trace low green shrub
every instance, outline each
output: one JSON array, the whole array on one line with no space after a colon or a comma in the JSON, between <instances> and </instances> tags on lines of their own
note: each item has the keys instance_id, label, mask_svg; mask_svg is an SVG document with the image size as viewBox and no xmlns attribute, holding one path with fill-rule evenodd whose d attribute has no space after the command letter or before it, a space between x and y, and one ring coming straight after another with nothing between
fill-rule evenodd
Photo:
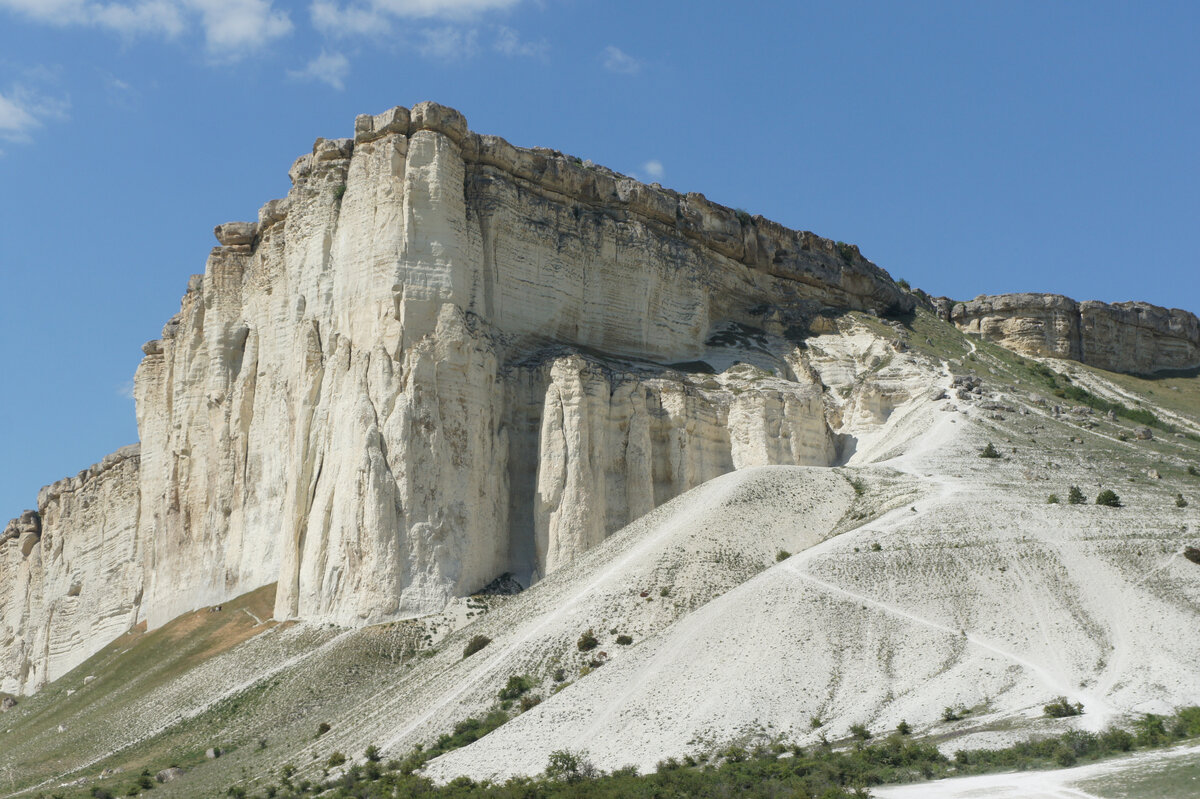
<instances>
[{"instance_id":1,"label":"low green shrub","mask_svg":"<svg viewBox=\"0 0 1200 799\"><path fill-rule=\"evenodd\" d=\"M1118 495L1110 489L1103 489L1096 497L1095 504L1101 506L1117 508L1123 507L1121 501Z\"/></svg>"},{"instance_id":2,"label":"low green shrub","mask_svg":"<svg viewBox=\"0 0 1200 799\"><path fill-rule=\"evenodd\" d=\"M531 678L525 675L512 675L509 678L505 687L498 692L498 698L501 700L515 700L533 688L534 684Z\"/></svg>"},{"instance_id":3,"label":"low green shrub","mask_svg":"<svg viewBox=\"0 0 1200 799\"><path fill-rule=\"evenodd\" d=\"M979 457L990 459L997 459L1002 457L1000 453L990 441L979 453Z\"/></svg>"},{"instance_id":4,"label":"low green shrub","mask_svg":"<svg viewBox=\"0 0 1200 799\"><path fill-rule=\"evenodd\" d=\"M600 644L592 629L589 629L581 635L577 642L577 647L580 652L587 652L593 650Z\"/></svg>"},{"instance_id":5,"label":"low green shrub","mask_svg":"<svg viewBox=\"0 0 1200 799\"><path fill-rule=\"evenodd\" d=\"M1070 486L1068 494L1068 503L1072 505L1080 505L1085 503L1086 499L1081 489L1077 486Z\"/></svg>"},{"instance_id":6,"label":"low green shrub","mask_svg":"<svg viewBox=\"0 0 1200 799\"><path fill-rule=\"evenodd\" d=\"M1083 712L1083 706L1079 703L1071 704L1066 697L1060 696L1050 703L1044 706L1044 713L1047 717L1056 718L1061 718L1081 715Z\"/></svg>"}]
</instances>

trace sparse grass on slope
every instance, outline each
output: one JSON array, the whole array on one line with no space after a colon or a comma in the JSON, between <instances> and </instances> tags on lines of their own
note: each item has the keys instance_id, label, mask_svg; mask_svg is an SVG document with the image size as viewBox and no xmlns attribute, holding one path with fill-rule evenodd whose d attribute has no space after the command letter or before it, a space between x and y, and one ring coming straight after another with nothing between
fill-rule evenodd
<instances>
[{"instance_id":1,"label":"sparse grass on slope","mask_svg":"<svg viewBox=\"0 0 1200 799\"><path fill-rule=\"evenodd\" d=\"M154 690L162 688L196 667L275 625L269 620L274 602L274 584L225 603L220 613L204 609L186 614L149 633L142 625L112 642L95 656L36 695L23 701L4 718L6 731L0 743L7 757L6 767L25 777L50 776L77 768L81 752L89 750L98 731L91 721L124 715L137 719L139 706ZM113 759L110 766L136 770L155 759L153 752L143 752Z\"/></svg>"}]
</instances>

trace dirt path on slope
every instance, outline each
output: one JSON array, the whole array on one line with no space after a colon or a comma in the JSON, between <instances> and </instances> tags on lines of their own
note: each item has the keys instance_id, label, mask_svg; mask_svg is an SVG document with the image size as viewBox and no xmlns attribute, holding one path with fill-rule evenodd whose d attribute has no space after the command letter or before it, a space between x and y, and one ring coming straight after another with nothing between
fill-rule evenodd
<instances>
[{"instance_id":1,"label":"dirt path on slope","mask_svg":"<svg viewBox=\"0 0 1200 799\"><path fill-rule=\"evenodd\" d=\"M1096 790L1093 780L1118 777L1153 766L1159 766L1184 759L1200 758L1200 745L1185 748L1147 752L1087 765L1061 769L1025 772L1012 772L956 778L899 786L888 786L872 789L871 794L878 799L1105 799L1076 786L1086 780L1092 785L1091 790ZM1199 791L1174 795L1163 799L1190 799L1200 795Z\"/></svg>"}]
</instances>

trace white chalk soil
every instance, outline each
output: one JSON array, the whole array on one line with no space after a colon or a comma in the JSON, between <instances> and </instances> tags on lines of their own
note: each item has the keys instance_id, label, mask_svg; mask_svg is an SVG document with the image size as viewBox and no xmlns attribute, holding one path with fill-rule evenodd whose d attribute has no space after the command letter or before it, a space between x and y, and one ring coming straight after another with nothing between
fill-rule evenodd
<instances>
[{"instance_id":1,"label":"white chalk soil","mask_svg":"<svg viewBox=\"0 0 1200 799\"><path fill-rule=\"evenodd\" d=\"M1161 751L1148 752L1087 765L1043 771L1011 772L948 779L902 786L888 786L871 789L874 799L1111 799L1118 799L1120 791L1107 791L1104 785L1130 775L1139 775L1178 762L1194 762L1200 758L1200 745ZM1193 799L1200 796L1200 783L1191 788L1178 788L1168 796L1164 794L1161 799Z\"/></svg>"}]
</instances>

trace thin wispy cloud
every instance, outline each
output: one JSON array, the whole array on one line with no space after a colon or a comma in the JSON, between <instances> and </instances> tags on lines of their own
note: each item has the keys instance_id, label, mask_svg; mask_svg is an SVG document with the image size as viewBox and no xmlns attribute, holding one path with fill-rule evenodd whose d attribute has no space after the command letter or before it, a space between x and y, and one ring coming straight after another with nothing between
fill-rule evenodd
<instances>
[{"instance_id":1,"label":"thin wispy cloud","mask_svg":"<svg viewBox=\"0 0 1200 799\"><path fill-rule=\"evenodd\" d=\"M91 0L0 0L0 9L15 13L32 21L55 26L83 26L109 31L127 37L150 36L174 38L194 27L202 31L209 55L220 60L235 60L260 49L291 32L293 25L287 12L276 8L273 0L132 0L128 2L95 2Z\"/></svg>"},{"instance_id":2,"label":"thin wispy cloud","mask_svg":"<svg viewBox=\"0 0 1200 799\"><path fill-rule=\"evenodd\" d=\"M634 75L640 71L642 66L640 61L615 46L609 45L602 52L602 62L605 69L616 74Z\"/></svg>"},{"instance_id":3,"label":"thin wispy cloud","mask_svg":"<svg viewBox=\"0 0 1200 799\"><path fill-rule=\"evenodd\" d=\"M472 28L466 29L453 26L445 26L425 29L419 32L416 49L424 57L447 62L470 59L477 50L478 31Z\"/></svg>"},{"instance_id":4,"label":"thin wispy cloud","mask_svg":"<svg viewBox=\"0 0 1200 799\"><path fill-rule=\"evenodd\" d=\"M368 0L357 2L340 3L335 0L314 0L311 7L315 22L318 12L326 23L333 23L336 16L341 15L360 20L384 18L388 16L409 19L472 19L485 12L509 9L519 4L523 0Z\"/></svg>"},{"instance_id":5,"label":"thin wispy cloud","mask_svg":"<svg viewBox=\"0 0 1200 799\"><path fill-rule=\"evenodd\" d=\"M310 14L313 27L324 35L337 37L352 36L381 36L391 32L391 20L386 13L364 6L343 6L331 0L315 0L310 6Z\"/></svg>"},{"instance_id":6,"label":"thin wispy cloud","mask_svg":"<svg viewBox=\"0 0 1200 799\"><path fill-rule=\"evenodd\" d=\"M301 70L289 71L289 76L296 79L322 82L339 91L345 89L345 80L349 73L350 65L348 59L342 54L337 52L329 53L322 51L319 56L313 59Z\"/></svg>"},{"instance_id":7,"label":"thin wispy cloud","mask_svg":"<svg viewBox=\"0 0 1200 799\"><path fill-rule=\"evenodd\" d=\"M49 97L22 85L16 85L4 92L0 92L0 139L16 143L24 143L31 140L31 134L49 120L64 120L68 118L69 100Z\"/></svg>"},{"instance_id":8,"label":"thin wispy cloud","mask_svg":"<svg viewBox=\"0 0 1200 799\"><path fill-rule=\"evenodd\" d=\"M663 164L658 160L649 160L643 164L642 169L649 177L656 179L663 177L664 173Z\"/></svg>"},{"instance_id":9,"label":"thin wispy cloud","mask_svg":"<svg viewBox=\"0 0 1200 799\"><path fill-rule=\"evenodd\" d=\"M497 26L493 50L509 57L526 57L543 59L548 55L549 45L544 39L536 42L522 40L518 32L506 26Z\"/></svg>"}]
</instances>

